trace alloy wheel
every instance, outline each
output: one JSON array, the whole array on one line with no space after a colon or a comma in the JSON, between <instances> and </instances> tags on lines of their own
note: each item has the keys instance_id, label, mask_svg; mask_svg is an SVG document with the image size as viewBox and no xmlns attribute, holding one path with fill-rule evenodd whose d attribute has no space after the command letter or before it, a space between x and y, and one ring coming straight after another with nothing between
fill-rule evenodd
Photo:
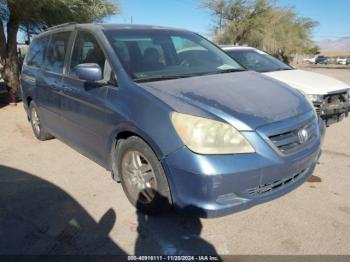
<instances>
[{"instance_id":1,"label":"alloy wheel","mask_svg":"<svg viewBox=\"0 0 350 262\"><path fill-rule=\"evenodd\" d=\"M137 151L133 150L127 152L124 156L122 160L122 174L125 185L128 192L133 199L143 203L147 204L151 203L154 198L157 191L157 183L156 176L152 167L149 160L142 154Z\"/></svg>"},{"instance_id":2,"label":"alloy wheel","mask_svg":"<svg viewBox=\"0 0 350 262\"><path fill-rule=\"evenodd\" d=\"M38 134L40 134L41 127L40 125L40 121L39 117L35 108L32 108L31 113L31 121L35 131Z\"/></svg>"}]
</instances>

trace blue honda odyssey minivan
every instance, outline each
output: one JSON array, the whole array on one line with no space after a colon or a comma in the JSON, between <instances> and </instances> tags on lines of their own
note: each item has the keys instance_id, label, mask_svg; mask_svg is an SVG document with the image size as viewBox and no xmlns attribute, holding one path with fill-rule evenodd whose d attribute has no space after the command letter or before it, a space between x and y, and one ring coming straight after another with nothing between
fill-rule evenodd
<instances>
[{"instance_id":1,"label":"blue honda odyssey minivan","mask_svg":"<svg viewBox=\"0 0 350 262\"><path fill-rule=\"evenodd\" d=\"M323 122L317 117L310 102L299 92L282 83L257 73L245 70L219 48L204 38L190 31L151 26L131 25L75 24L70 23L51 28L34 38L24 64L21 77L21 90L25 108L35 136L40 140L58 138L112 172L113 178L121 184L130 202L143 212L156 213L173 207L205 217L214 217L229 214L274 199L287 193L299 186L312 174L320 154L320 149L325 130Z\"/></svg>"}]
</instances>

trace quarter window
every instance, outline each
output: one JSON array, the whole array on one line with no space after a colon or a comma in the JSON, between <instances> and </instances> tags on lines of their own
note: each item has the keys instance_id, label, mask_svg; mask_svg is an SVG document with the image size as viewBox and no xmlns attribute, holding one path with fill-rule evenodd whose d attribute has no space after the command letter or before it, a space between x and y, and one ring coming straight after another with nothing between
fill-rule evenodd
<instances>
[{"instance_id":1,"label":"quarter window","mask_svg":"<svg viewBox=\"0 0 350 262\"><path fill-rule=\"evenodd\" d=\"M45 36L45 37L36 38L32 43L32 44L26 59L26 64L30 66L42 67L43 63L45 50L47 46L49 38Z\"/></svg>"},{"instance_id":2,"label":"quarter window","mask_svg":"<svg viewBox=\"0 0 350 262\"><path fill-rule=\"evenodd\" d=\"M45 69L49 71L62 74L63 73L64 61L70 35L70 32L64 32L60 33L57 33L52 35L50 42L50 43L46 52L44 64Z\"/></svg>"}]
</instances>

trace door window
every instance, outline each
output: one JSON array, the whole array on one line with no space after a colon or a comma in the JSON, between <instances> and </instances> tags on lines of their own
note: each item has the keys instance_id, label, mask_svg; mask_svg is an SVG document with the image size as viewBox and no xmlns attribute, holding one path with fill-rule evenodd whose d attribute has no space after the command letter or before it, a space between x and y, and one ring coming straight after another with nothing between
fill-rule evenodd
<instances>
[{"instance_id":1,"label":"door window","mask_svg":"<svg viewBox=\"0 0 350 262\"><path fill-rule=\"evenodd\" d=\"M95 37L89 32L80 31L77 36L75 42L70 65L70 69L69 76L76 78L75 67L80 64L87 63L93 63L98 64L101 68L103 75L103 80L100 82L106 83L108 82L116 86L116 79L115 75L112 70L111 67Z\"/></svg>"},{"instance_id":2,"label":"door window","mask_svg":"<svg viewBox=\"0 0 350 262\"><path fill-rule=\"evenodd\" d=\"M46 70L53 72L62 74L63 72L65 56L67 48L70 35L70 32L60 32L62 33L57 33L52 35L45 57L44 66Z\"/></svg>"},{"instance_id":3,"label":"door window","mask_svg":"<svg viewBox=\"0 0 350 262\"><path fill-rule=\"evenodd\" d=\"M75 43L72 56L70 68L70 74L74 76L75 74L75 67L80 64L87 63L95 63L100 66L102 71L104 70L106 59L104 54L97 41L94 36L87 32L79 32L77 37Z\"/></svg>"}]
</instances>

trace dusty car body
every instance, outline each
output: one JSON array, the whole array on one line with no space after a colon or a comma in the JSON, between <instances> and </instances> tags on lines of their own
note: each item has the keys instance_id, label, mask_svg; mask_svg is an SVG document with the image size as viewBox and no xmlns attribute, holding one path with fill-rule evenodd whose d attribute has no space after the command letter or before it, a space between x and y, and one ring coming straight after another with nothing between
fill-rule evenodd
<instances>
[{"instance_id":1,"label":"dusty car body","mask_svg":"<svg viewBox=\"0 0 350 262\"><path fill-rule=\"evenodd\" d=\"M24 105L36 137L41 140L57 137L112 172L114 179L121 182L124 190L131 203L143 212L157 212L171 206L183 211L192 212L204 217L216 217L236 212L279 197L298 187L312 174L320 154L322 141L325 130L323 121L317 116L308 100L299 92L278 81L254 72L246 71L219 48L201 36L185 30L137 25L68 24L52 28L41 34L33 41L23 67L21 78L21 89Z\"/></svg>"}]
</instances>

